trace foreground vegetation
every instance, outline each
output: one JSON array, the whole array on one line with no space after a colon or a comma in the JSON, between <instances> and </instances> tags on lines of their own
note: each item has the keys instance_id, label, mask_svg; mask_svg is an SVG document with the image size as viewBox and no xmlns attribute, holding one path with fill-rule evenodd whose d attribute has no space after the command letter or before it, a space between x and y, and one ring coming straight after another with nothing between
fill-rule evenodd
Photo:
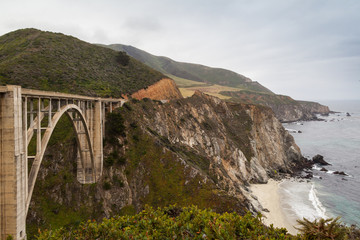
<instances>
[{"instance_id":1,"label":"foreground vegetation","mask_svg":"<svg viewBox=\"0 0 360 240\"><path fill-rule=\"evenodd\" d=\"M339 224L337 220L324 220L312 222L306 221L302 222L308 227L301 228L302 234L295 236L288 234L286 229L281 228L268 227L262 224L261 215L254 217L249 213L242 217L236 213L229 213L219 214L209 210L202 210L194 206L181 208L174 206L155 209L147 206L143 211L138 214L131 216L120 216L109 219L105 219L101 222L91 221L85 222L74 228L63 228L56 230L46 230L40 233L37 237L38 240L51 239L359 239L359 230L345 227Z\"/></svg>"},{"instance_id":2,"label":"foreground vegetation","mask_svg":"<svg viewBox=\"0 0 360 240\"><path fill-rule=\"evenodd\" d=\"M109 219L105 219L101 222L90 221L80 224L79 227L72 229L60 229L53 231L45 231L40 234L37 239L255 239L287 239L291 237L287 233L286 229L276 229L272 227L267 227L262 224L260 215L255 218L248 214L242 217L236 213L225 213L221 215L209 210L202 210L194 206L190 207L178 208L174 206L155 210L151 207L147 207L137 215L116 217Z\"/></svg>"}]
</instances>

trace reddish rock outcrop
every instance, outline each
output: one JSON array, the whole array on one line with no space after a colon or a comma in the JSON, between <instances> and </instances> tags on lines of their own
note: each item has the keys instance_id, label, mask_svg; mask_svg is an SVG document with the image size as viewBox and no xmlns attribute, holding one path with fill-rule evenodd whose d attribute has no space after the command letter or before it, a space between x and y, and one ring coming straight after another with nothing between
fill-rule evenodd
<instances>
[{"instance_id":1,"label":"reddish rock outcrop","mask_svg":"<svg viewBox=\"0 0 360 240\"><path fill-rule=\"evenodd\" d=\"M142 89L130 95L134 98L138 99L149 98L155 100L166 100L183 98L180 92L175 83L172 79L166 78L164 78L159 81L152 85L151 85L145 89Z\"/></svg>"}]
</instances>

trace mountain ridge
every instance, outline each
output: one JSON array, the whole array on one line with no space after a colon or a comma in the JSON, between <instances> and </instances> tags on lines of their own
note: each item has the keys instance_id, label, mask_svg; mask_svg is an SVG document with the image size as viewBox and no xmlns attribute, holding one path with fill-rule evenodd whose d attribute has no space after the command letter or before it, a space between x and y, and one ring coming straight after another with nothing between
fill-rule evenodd
<instances>
[{"instance_id":1,"label":"mountain ridge","mask_svg":"<svg viewBox=\"0 0 360 240\"><path fill-rule=\"evenodd\" d=\"M119 51L123 51L147 65L154 68L173 79L180 89L184 97L191 96L197 89L211 95L219 97L228 101L251 104L258 104L271 107L280 121L285 122L316 119L316 114L327 114L330 112L329 108L315 102L295 100L288 96L279 95L274 93L257 82L250 79L242 75L232 71L220 68L214 68L199 64L195 64L182 62L178 62L167 57L161 56L156 56L145 51L132 46L119 44L113 44L109 45L101 45Z\"/></svg>"},{"instance_id":2,"label":"mountain ridge","mask_svg":"<svg viewBox=\"0 0 360 240\"><path fill-rule=\"evenodd\" d=\"M153 68L171 77L171 75L190 80L207 83L225 85L233 87L238 87L249 90L269 93L273 93L271 91L260 84L238 73L226 69L210 67L200 64L196 64L184 62L179 62L167 57L153 55L135 47L127 45L115 44L109 45L102 45L118 51L124 51L133 57Z\"/></svg>"}]
</instances>

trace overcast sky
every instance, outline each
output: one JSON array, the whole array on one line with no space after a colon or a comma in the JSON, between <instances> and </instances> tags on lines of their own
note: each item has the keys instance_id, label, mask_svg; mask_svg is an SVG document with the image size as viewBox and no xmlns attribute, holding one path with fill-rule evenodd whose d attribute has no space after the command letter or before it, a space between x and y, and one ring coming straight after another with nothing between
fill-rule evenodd
<instances>
[{"instance_id":1,"label":"overcast sky","mask_svg":"<svg viewBox=\"0 0 360 240\"><path fill-rule=\"evenodd\" d=\"M156 55L166 56L178 61L190 62L232 70L259 82L278 94L289 95L296 99L313 100L336 99L360 99L360 0L215 0L98 0L1 0L0 35L22 28L34 28L67 34L92 43L112 44L117 43L131 45Z\"/></svg>"}]
</instances>

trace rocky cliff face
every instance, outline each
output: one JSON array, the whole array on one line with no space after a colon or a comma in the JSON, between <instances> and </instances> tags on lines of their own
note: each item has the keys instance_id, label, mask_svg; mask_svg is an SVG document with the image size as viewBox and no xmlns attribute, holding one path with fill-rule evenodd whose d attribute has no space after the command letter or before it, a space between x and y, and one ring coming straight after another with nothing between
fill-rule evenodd
<instances>
[{"instance_id":1,"label":"rocky cliff face","mask_svg":"<svg viewBox=\"0 0 360 240\"><path fill-rule=\"evenodd\" d=\"M302 120L310 120L314 118L314 115L308 110L304 108L299 104L288 104L280 105L276 104L272 105L273 104L266 104L271 107L278 119L282 122L290 122Z\"/></svg>"},{"instance_id":2,"label":"rocky cliff face","mask_svg":"<svg viewBox=\"0 0 360 240\"><path fill-rule=\"evenodd\" d=\"M121 108L109 115L107 119L104 164L104 172L101 180L97 184L83 185L76 182L76 148L67 146L59 153L59 145L50 148L44 161L35 189L28 218L28 223L36 233L36 227L55 227L72 224L91 218L99 219L117 214L130 214L142 209L144 205L163 206L176 203L180 206L194 204L200 207L208 207L220 212L227 211L235 211L243 213L247 210L254 210L254 203L250 203L247 187L250 182L266 182L268 178L277 176L279 172L290 172L301 158L301 154L292 137L276 118L270 108L241 104L227 103L217 98L197 92L190 98L173 100L166 104L146 98L141 101L131 100ZM74 146L74 141L69 145Z\"/></svg>"},{"instance_id":3,"label":"rocky cliff face","mask_svg":"<svg viewBox=\"0 0 360 240\"><path fill-rule=\"evenodd\" d=\"M277 104L268 104L272 109L276 115L279 120L283 122L290 122L302 120L312 120L316 119L316 114L329 114L330 111L328 107L315 102L298 101L293 104L285 104L281 105Z\"/></svg>"},{"instance_id":4,"label":"rocky cliff face","mask_svg":"<svg viewBox=\"0 0 360 240\"><path fill-rule=\"evenodd\" d=\"M155 100L168 100L182 98L182 96L174 81L172 79L164 78L152 85L144 89L142 89L130 95L134 98L138 99L149 98Z\"/></svg>"},{"instance_id":5,"label":"rocky cliff face","mask_svg":"<svg viewBox=\"0 0 360 240\"><path fill-rule=\"evenodd\" d=\"M171 144L181 145L192 148L198 153L211 159L210 169L216 173L220 169L225 170L230 179L239 181L240 183L251 182L265 182L269 176L272 176L272 170L290 171L291 162L297 160L300 156L300 151L289 134L284 130L279 121L275 118L269 108L227 103L216 98L198 92L191 98L165 105L149 116L145 110L142 124L150 128L161 136L167 138Z\"/></svg>"},{"instance_id":6,"label":"rocky cliff face","mask_svg":"<svg viewBox=\"0 0 360 240\"><path fill-rule=\"evenodd\" d=\"M328 106L325 106L320 104L316 102L300 101L298 101L301 106L308 111L314 114L321 114L325 115L330 113L330 110Z\"/></svg>"}]
</instances>

